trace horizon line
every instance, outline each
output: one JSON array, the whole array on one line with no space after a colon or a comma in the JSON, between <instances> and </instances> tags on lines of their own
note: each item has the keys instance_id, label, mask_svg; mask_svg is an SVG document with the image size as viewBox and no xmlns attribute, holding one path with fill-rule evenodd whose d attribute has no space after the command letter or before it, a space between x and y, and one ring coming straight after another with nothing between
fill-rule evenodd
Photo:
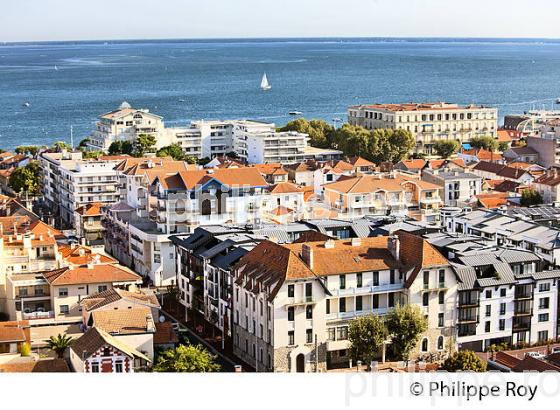
<instances>
[{"instance_id":1,"label":"horizon line","mask_svg":"<svg viewBox=\"0 0 560 410\"><path fill-rule=\"evenodd\" d=\"M192 41L232 41L277 40L317 40L340 39L358 39L362 40L373 39L406 40L419 40L423 39L428 40L529 40L560 41L560 37L502 37L472 36L460 36L456 37L450 36L343 36L283 36L245 37L241 36L225 37L182 37L142 38L138 37L128 38L114 38L50 40L18 40L6 41L0 40L1 45L45 44L62 43L69 43L128 42L160 42L169 41L178 42L183 41L187 42Z\"/></svg>"}]
</instances>

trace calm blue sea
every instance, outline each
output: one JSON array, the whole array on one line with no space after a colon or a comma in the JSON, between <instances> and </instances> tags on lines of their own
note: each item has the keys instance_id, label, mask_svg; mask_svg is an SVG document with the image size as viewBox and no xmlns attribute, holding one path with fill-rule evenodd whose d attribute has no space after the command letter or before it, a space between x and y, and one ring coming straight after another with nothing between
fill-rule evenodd
<instances>
[{"instance_id":1,"label":"calm blue sea","mask_svg":"<svg viewBox=\"0 0 560 410\"><path fill-rule=\"evenodd\" d=\"M92 128L98 114L114 109L125 99L136 107L144 107L165 117L167 126L185 125L192 119L218 119L247 118L271 121L282 124L289 120L288 111L302 111L307 118L344 118L347 105L370 102L441 101L496 105L502 115L534 108L551 108L555 99L560 97L560 41L549 40L367 39L279 39L275 40L244 40L97 42L22 44L0 44L0 147L6 149L22 144L46 144L58 140L69 141L70 125L74 127L75 142L85 137ZM273 89L269 92L260 92L259 87L261 77L265 70ZM32 105L23 109L24 101Z\"/></svg>"}]
</instances>

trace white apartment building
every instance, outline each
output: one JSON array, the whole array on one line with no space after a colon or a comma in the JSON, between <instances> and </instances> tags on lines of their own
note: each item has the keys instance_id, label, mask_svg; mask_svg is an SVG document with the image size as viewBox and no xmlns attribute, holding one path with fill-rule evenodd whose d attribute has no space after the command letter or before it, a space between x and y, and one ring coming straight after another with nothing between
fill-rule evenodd
<instances>
[{"instance_id":1,"label":"white apartment building","mask_svg":"<svg viewBox=\"0 0 560 410\"><path fill-rule=\"evenodd\" d=\"M88 148L94 150L107 151L113 142L122 141L135 141L140 134L147 134L156 137L158 149L168 144L163 118L157 115L151 113L146 109L137 109L133 108L127 102L123 102L120 107L116 110L100 115L96 124L96 128L88 138Z\"/></svg>"},{"instance_id":2,"label":"white apartment building","mask_svg":"<svg viewBox=\"0 0 560 410\"><path fill-rule=\"evenodd\" d=\"M422 171L422 180L438 185L443 187L443 198L446 206L457 206L468 202L477 195L482 192L482 178L472 173L455 170L436 170L426 169Z\"/></svg>"},{"instance_id":3,"label":"white apartment building","mask_svg":"<svg viewBox=\"0 0 560 410\"><path fill-rule=\"evenodd\" d=\"M352 106L348 108L348 122L352 125L358 125L370 129L388 128L393 129L403 129L411 132L416 138L416 144L415 151L431 154L434 143L439 140L457 140L462 143L470 141L473 136L486 136L497 137L497 126L498 114L496 108L472 105L462 106L455 104L440 102L435 103L376 104Z\"/></svg>"},{"instance_id":4,"label":"white apartment building","mask_svg":"<svg viewBox=\"0 0 560 410\"><path fill-rule=\"evenodd\" d=\"M455 315L457 280L447 260L422 238L398 230L396 236L302 243L287 245L279 245L269 241L262 242L239 261L236 266L233 302L233 335L234 353L259 371L298 372L323 371L332 365L348 363L349 357L348 326L350 320L363 315L386 315L397 303L409 303L421 306L428 319L428 328L413 352L413 356L430 352L449 352L455 349Z\"/></svg>"},{"instance_id":5,"label":"white apartment building","mask_svg":"<svg viewBox=\"0 0 560 410\"><path fill-rule=\"evenodd\" d=\"M59 153L42 153L39 158L43 172L43 199L52 210L63 227L74 227L75 221L74 212L80 207L94 203L109 204L118 202L121 198L118 173L114 168L120 161L115 159L99 160L82 159L82 152L63 152Z\"/></svg>"}]
</instances>

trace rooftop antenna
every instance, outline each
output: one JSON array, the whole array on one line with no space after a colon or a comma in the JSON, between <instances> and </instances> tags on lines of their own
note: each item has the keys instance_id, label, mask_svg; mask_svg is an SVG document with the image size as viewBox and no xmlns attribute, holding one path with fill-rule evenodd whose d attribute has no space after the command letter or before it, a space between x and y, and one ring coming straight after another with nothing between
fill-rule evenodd
<instances>
[{"instance_id":1,"label":"rooftop antenna","mask_svg":"<svg viewBox=\"0 0 560 410\"><path fill-rule=\"evenodd\" d=\"M70 133L71 133L70 137L70 141L72 150L74 149L73 132L73 127L71 124L70 129Z\"/></svg>"}]
</instances>

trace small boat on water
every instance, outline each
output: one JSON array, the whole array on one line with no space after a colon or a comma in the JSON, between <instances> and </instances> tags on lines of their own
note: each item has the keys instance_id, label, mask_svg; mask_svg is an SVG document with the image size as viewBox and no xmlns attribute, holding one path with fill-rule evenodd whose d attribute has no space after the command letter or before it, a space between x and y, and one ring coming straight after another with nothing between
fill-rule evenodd
<instances>
[{"instance_id":1,"label":"small boat on water","mask_svg":"<svg viewBox=\"0 0 560 410\"><path fill-rule=\"evenodd\" d=\"M290 110L289 115L295 116L298 116L304 114L300 111L291 111Z\"/></svg>"},{"instance_id":2,"label":"small boat on water","mask_svg":"<svg viewBox=\"0 0 560 410\"><path fill-rule=\"evenodd\" d=\"M28 108L32 105L28 102L25 102L21 105L25 108Z\"/></svg>"},{"instance_id":3,"label":"small boat on water","mask_svg":"<svg viewBox=\"0 0 560 410\"><path fill-rule=\"evenodd\" d=\"M558 104L560 104L560 98L557 98L555 103Z\"/></svg>"},{"instance_id":4,"label":"small boat on water","mask_svg":"<svg viewBox=\"0 0 560 410\"><path fill-rule=\"evenodd\" d=\"M272 88L268 81L266 73L264 73L261 81L261 85L260 86L261 90L266 91L270 90Z\"/></svg>"},{"instance_id":5,"label":"small boat on water","mask_svg":"<svg viewBox=\"0 0 560 410\"><path fill-rule=\"evenodd\" d=\"M58 71L58 68L55 64L54 69L56 71Z\"/></svg>"}]
</instances>

